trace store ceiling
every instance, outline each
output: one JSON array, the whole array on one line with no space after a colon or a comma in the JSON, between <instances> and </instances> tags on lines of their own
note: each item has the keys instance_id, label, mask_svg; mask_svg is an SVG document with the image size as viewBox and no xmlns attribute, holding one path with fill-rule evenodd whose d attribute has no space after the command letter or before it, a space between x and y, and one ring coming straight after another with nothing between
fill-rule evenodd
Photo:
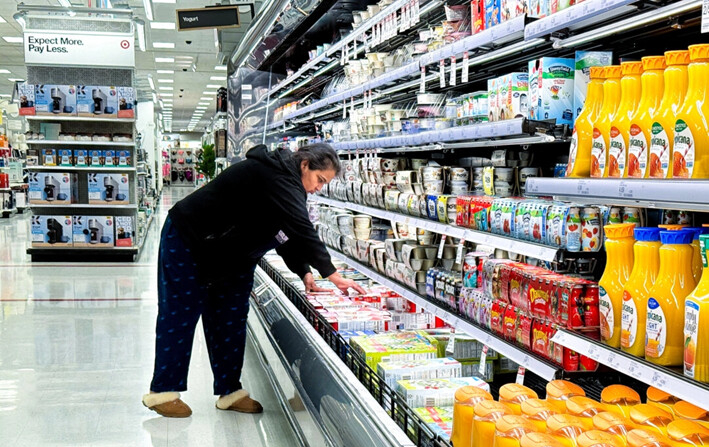
<instances>
[{"instance_id":1,"label":"store ceiling","mask_svg":"<svg viewBox=\"0 0 709 447\"><path fill-rule=\"evenodd\" d=\"M250 16L249 12L241 15L242 27L225 30L218 37L215 30L177 31L173 29L155 29L146 15L143 0L112 0L114 5L127 3L137 16L146 22L146 52L140 52L136 41L136 61L135 84L139 90L139 100L152 100L153 90L162 101L167 111L172 103L172 131L186 130L198 107L207 107L204 114L195 127L196 132L202 130L209 122L215 113L216 91L219 86L226 86L227 69L221 62L215 41L221 40L225 46L224 51L228 53L239 40L248 27ZM22 43L12 43L0 38L0 70L6 70L11 73L0 72L0 95L12 94L13 82L8 79L24 79L26 75ZM17 11L17 4L21 2L27 5L48 5L57 6L62 3L58 0L0 0L0 37L22 37L21 27L12 17ZM151 0L153 17L152 22L176 23L176 8L182 9L197 8L214 5L217 1L201 0ZM98 0L70 0L73 6L88 6L90 1L95 5ZM156 58L174 58L174 62L156 62ZM174 44L174 48L155 48L161 44ZM148 80L149 75L153 77L154 91ZM157 70L171 70L175 73L161 73ZM257 1L255 7L257 12L262 2ZM222 0L222 4L236 3Z\"/></svg>"}]
</instances>

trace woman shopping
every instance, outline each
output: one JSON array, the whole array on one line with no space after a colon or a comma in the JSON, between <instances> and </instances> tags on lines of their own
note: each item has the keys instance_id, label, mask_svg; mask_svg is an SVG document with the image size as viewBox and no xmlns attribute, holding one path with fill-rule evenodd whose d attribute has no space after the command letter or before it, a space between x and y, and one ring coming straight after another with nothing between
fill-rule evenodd
<instances>
[{"instance_id":1,"label":"woman shopping","mask_svg":"<svg viewBox=\"0 0 709 447\"><path fill-rule=\"evenodd\" d=\"M256 263L265 253L275 248L292 271L302 278L308 291L318 291L310 269L315 269L344 292L351 288L360 293L365 293L354 281L342 278L337 272L324 245L310 222L306 205L307 193L316 193L340 171L340 164L335 152L328 144L312 144L292 153L287 150L269 151L262 145L251 148L244 160L230 167L205 186L195 191L172 207L162 228L158 265L158 308L155 363L150 393L143 396L143 405L165 417L189 417L191 408L181 400L179 392L186 390L189 363L196 324L201 317L214 379L213 386L217 409L253 413L261 412L263 407L242 388L240 379L244 356L247 317Z\"/></svg>"}]
</instances>

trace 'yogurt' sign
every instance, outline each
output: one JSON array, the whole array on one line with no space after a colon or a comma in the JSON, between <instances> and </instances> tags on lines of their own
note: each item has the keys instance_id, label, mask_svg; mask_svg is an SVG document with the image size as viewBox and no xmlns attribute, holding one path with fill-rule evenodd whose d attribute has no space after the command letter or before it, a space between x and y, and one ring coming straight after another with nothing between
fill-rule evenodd
<instances>
[{"instance_id":1,"label":"'yogurt' sign","mask_svg":"<svg viewBox=\"0 0 709 447\"><path fill-rule=\"evenodd\" d=\"M130 34L119 33L107 34L78 34L55 32L27 31L24 35L25 64L110 67L135 67L135 51L133 47L134 37Z\"/></svg>"}]
</instances>

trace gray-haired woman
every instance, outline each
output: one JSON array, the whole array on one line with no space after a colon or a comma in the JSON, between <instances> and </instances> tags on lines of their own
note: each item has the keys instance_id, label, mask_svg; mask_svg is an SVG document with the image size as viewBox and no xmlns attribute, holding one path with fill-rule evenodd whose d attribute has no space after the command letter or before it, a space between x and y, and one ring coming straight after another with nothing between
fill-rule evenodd
<instances>
[{"instance_id":1,"label":"gray-haired woman","mask_svg":"<svg viewBox=\"0 0 709 447\"><path fill-rule=\"evenodd\" d=\"M328 253L309 220L306 204L307 193L316 193L340 171L337 154L328 144L313 144L293 153L286 150L270 152L263 145L252 148L244 160L228 168L211 182L175 204L170 211L162 229L158 266L158 308L155 363L150 393L143 396L143 405L166 417L189 417L192 411L180 398L179 392L186 390L188 370L195 328L201 315L214 381L214 394L220 396L216 403L218 409L255 413L263 411L261 405L242 389L240 379L244 356L247 316L255 266L265 253L275 248L291 270L302 278L308 291L319 291L310 272L312 266L342 290L354 289L361 293L365 291L353 281L342 278L333 266Z\"/></svg>"}]
</instances>

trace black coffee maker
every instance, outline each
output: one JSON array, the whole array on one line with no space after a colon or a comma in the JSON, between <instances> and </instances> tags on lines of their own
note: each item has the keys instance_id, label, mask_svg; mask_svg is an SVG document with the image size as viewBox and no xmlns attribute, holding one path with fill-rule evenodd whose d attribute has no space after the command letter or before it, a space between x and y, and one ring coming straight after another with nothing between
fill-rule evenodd
<instances>
[{"instance_id":1,"label":"black coffee maker","mask_svg":"<svg viewBox=\"0 0 709 447\"><path fill-rule=\"evenodd\" d=\"M54 244L64 241L63 228L62 224L54 218L47 218L47 228L48 244Z\"/></svg>"},{"instance_id":2,"label":"black coffee maker","mask_svg":"<svg viewBox=\"0 0 709 447\"><path fill-rule=\"evenodd\" d=\"M92 96L94 104L94 114L102 114L104 109L104 105L107 99L107 95L103 93L100 89L97 88L92 90Z\"/></svg>"},{"instance_id":3,"label":"black coffee maker","mask_svg":"<svg viewBox=\"0 0 709 447\"><path fill-rule=\"evenodd\" d=\"M57 199L57 195L60 188L60 184L53 176L49 176L49 175L44 178L45 182L44 193L47 201L53 201Z\"/></svg>"},{"instance_id":4,"label":"black coffee maker","mask_svg":"<svg viewBox=\"0 0 709 447\"><path fill-rule=\"evenodd\" d=\"M111 202L116 199L116 195L118 188L118 184L112 177L106 176L108 177L104 177L105 201Z\"/></svg>"},{"instance_id":5,"label":"black coffee maker","mask_svg":"<svg viewBox=\"0 0 709 447\"><path fill-rule=\"evenodd\" d=\"M88 228L83 230L84 234L89 236L89 244L97 244L102 241L103 237L103 225L96 219L88 219Z\"/></svg>"},{"instance_id":6,"label":"black coffee maker","mask_svg":"<svg viewBox=\"0 0 709 447\"><path fill-rule=\"evenodd\" d=\"M52 99L52 112L56 114L62 113L64 109L66 100L66 95L62 92L60 88L55 87L50 90L50 95Z\"/></svg>"}]
</instances>

